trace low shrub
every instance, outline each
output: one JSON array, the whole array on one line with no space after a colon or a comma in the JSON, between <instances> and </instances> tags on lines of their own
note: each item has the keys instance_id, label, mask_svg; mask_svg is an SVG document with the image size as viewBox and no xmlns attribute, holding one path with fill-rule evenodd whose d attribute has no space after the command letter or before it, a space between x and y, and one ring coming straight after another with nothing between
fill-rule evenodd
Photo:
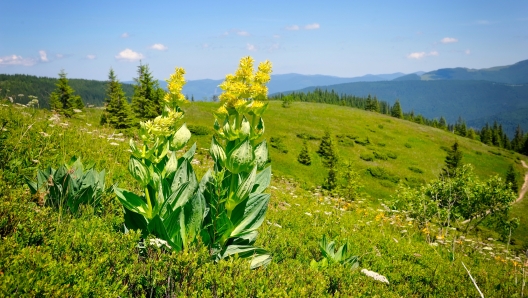
<instances>
[{"instance_id":1,"label":"low shrub","mask_svg":"<svg viewBox=\"0 0 528 298\"><path fill-rule=\"evenodd\" d=\"M322 137L318 137L308 133L300 133L296 135L298 138L306 140L320 140L321 138Z\"/></svg>"},{"instance_id":2,"label":"low shrub","mask_svg":"<svg viewBox=\"0 0 528 298\"><path fill-rule=\"evenodd\" d=\"M364 153L360 154L360 158L363 160L368 161L374 161L375 158L373 154L369 152L368 153Z\"/></svg>"},{"instance_id":3,"label":"low shrub","mask_svg":"<svg viewBox=\"0 0 528 298\"><path fill-rule=\"evenodd\" d=\"M395 153L389 152L388 151L387 156L392 159L397 159L397 155Z\"/></svg>"},{"instance_id":4,"label":"low shrub","mask_svg":"<svg viewBox=\"0 0 528 298\"><path fill-rule=\"evenodd\" d=\"M280 153L287 154L289 151L285 144L282 142L282 138L280 137L271 137L270 140L270 146L273 148L277 149Z\"/></svg>"},{"instance_id":5,"label":"low shrub","mask_svg":"<svg viewBox=\"0 0 528 298\"><path fill-rule=\"evenodd\" d=\"M403 145L407 148L412 148L411 144L407 143L406 143Z\"/></svg>"},{"instance_id":6,"label":"low shrub","mask_svg":"<svg viewBox=\"0 0 528 298\"><path fill-rule=\"evenodd\" d=\"M413 172L420 174L424 173L425 172L421 169L413 166L411 166L407 168Z\"/></svg>"},{"instance_id":7,"label":"low shrub","mask_svg":"<svg viewBox=\"0 0 528 298\"><path fill-rule=\"evenodd\" d=\"M205 126L199 125L187 125L187 127L192 134L195 135L211 135L213 134L213 130Z\"/></svg>"},{"instance_id":8,"label":"low shrub","mask_svg":"<svg viewBox=\"0 0 528 298\"><path fill-rule=\"evenodd\" d=\"M387 170L381 167L369 167L368 169L367 167L367 172L373 177L377 179L390 181L394 183L398 183L400 179L400 178L393 174L388 172Z\"/></svg>"},{"instance_id":9,"label":"low shrub","mask_svg":"<svg viewBox=\"0 0 528 298\"><path fill-rule=\"evenodd\" d=\"M387 160L388 158L388 156L386 154L374 151L373 154L376 159L383 160Z\"/></svg>"},{"instance_id":10,"label":"low shrub","mask_svg":"<svg viewBox=\"0 0 528 298\"><path fill-rule=\"evenodd\" d=\"M359 144L360 145L365 146L370 144L370 141L368 137L364 139L355 139L355 143Z\"/></svg>"}]
</instances>

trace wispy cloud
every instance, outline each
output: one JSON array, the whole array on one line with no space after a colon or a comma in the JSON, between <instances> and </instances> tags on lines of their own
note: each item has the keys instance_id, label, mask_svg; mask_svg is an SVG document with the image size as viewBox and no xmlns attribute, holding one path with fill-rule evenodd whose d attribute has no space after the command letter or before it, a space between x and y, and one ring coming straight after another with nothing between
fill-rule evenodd
<instances>
[{"instance_id":1,"label":"wispy cloud","mask_svg":"<svg viewBox=\"0 0 528 298\"><path fill-rule=\"evenodd\" d=\"M250 51L257 51L257 47L255 45L247 43L249 44L246 45L246 49Z\"/></svg>"},{"instance_id":2,"label":"wispy cloud","mask_svg":"<svg viewBox=\"0 0 528 298\"><path fill-rule=\"evenodd\" d=\"M286 26L285 29L291 31L296 31L300 29L301 28L297 25L293 25L289 26Z\"/></svg>"},{"instance_id":3,"label":"wispy cloud","mask_svg":"<svg viewBox=\"0 0 528 298\"><path fill-rule=\"evenodd\" d=\"M156 43L149 47L151 49L162 51L166 51L168 48L168 47L162 44L158 43Z\"/></svg>"},{"instance_id":4,"label":"wispy cloud","mask_svg":"<svg viewBox=\"0 0 528 298\"><path fill-rule=\"evenodd\" d=\"M491 24L491 22L487 20L477 20L475 23L475 24L480 25L487 25Z\"/></svg>"},{"instance_id":5,"label":"wispy cloud","mask_svg":"<svg viewBox=\"0 0 528 298\"><path fill-rule=\"evenodd\" d=\"M280 45L279 43L275 43L269 47L268 51L271 52L275 51L279 49L280 49Z\"/></svg>"},{"instance_id":6,"label":"wispy cloud","mask_svg":"<svg viewBox=\"0 0 528 298\"><path fill-rule=\"evenodd\" d=\"M440 42L444 44L454 43L458 42L458 39L450 37L446 37L442 39L441 40Z\"/></svg>"},{"instance_id":7,"label":"wispy cloud","mask_svg":"<svg viewBox=\"0 0 528 298\"><path fill-rule=\"evenodd\" d=\"M316 23L312 23L314 24L309 24L304 26L304 29L309 30L313 30L318 29L320 28L320 24Z\"/></svg>"},{"instance_id":8,"label":"wispy cloud","mask_svg":"<svg viewBox=\"0 0 528 298\"><path fill-rule=\"evenodd\" d=\"M96 56L92 54L90 54L86 56L87 59L92 60L96 59Z\"/></svg>"},{"instance_id":9,"label":"wispy cloud","mask_svg":"<svg viewBox=\"0 0 528 298\"><path fill-rule=\"evenodd\" d=\"M432 51L428 53L424 52L414 52L408 55L407 54L407 58L411 59L415 59L417 60L422 59L428 56L437 56L440 54L436 51Z\"/></svg>"},{"instance_id":10,"label":"wispy cloud","mask_svg":"<svg viewBox=\"0 0 528 298\"><path fill-rule=\"evenodd\" d=\"M40 60L43 62L47 62L49 61L47 55L46 51L42 50L39 51Z\"/></svg>"},{"instance_id":11,"label":"wispy cloud","mask_svg":"<svg viewBox=\"0 0 528 298\"><path fill-rule=\"evenodd\" d=\"M117 55L114 57L118 60L131 61L136 61L144 58L143 54L139 53L127 48L128 49L126 49L122 51Z\"/></svg>"},{"instance_id":12,"label":"wispy cloud","mask_svg":"<svg viewBox=\"0 0 528 298\"><path fill-rule=\"evenodd\" d=\"M466 49L465 52L466 55L470 55L471 53L472 52L468 49Z\"/></svg>"},{"instance_id":13,"label":"wispy cloud","mask_svg":"<svg viewBox=\"0 0 528 298\"><path fill-rule=\"evenodd\" d=\"M130 36L129 33L125 32L122 34L121 33L121 38L128 38Z\"/></svg>"},{"instance_id":14,"label":"wispy cloud","mask_svg":"<svg viewBox=\"0 0 528 298\"><path fill-rule=\"evenodd\" d=\"M240 36L250 36L250 33L246 31L239 30L235 32L237 33L236 34Z\"/></svg>"},{"instance_id":15,"label":"wispy cloud","mask_svg":"<svg viewBox=\"0 0 528 298\"><path fill-rule=\"evenodd\" d=\"M16 55L12 55L8 56L0 57L0 66L18 65L25 66L31 66L37 63L36 59L30 58L23 58L22 56Z\"/></svg>"},{"instance_id":16,"label":"wispy cloud","mask_svg":"<svg viewBox=\"0 0 528 298\"><path fill-rule=\"evenodd\" d=\"M277 39L281 37L280 35L276 34L275 33L272 37Z\"/></svg>"}]
</instances>

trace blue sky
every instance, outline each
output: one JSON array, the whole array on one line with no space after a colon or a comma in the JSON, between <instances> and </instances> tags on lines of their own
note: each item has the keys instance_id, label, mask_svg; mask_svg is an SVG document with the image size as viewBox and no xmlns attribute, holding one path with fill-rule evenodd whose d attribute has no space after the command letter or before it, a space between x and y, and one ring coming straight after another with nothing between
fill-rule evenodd
<instances>
[{"instance_id":1,"label":"blue sky","mask_svg":"<svg viewBox=\"0 0 528 298\"><path fill-rule=\"evenodd\" d=\"M408 73L451 67L483 68L511 64L528 58L528 1L285 1L54 1L3 0L0 6L0 73L17 73L55 77L62 68L72 78L106 80L109 68L113 67L120 80L127 81L135 77L139 60L148 65L156 78L166 79L177 66L186 68L188 79L219 79L234 71L240 58L249 54L259 61L267 59L274 64L274 74L294 73L331 75L344 77L401 72Z\"/></svg>"}]
</instances>

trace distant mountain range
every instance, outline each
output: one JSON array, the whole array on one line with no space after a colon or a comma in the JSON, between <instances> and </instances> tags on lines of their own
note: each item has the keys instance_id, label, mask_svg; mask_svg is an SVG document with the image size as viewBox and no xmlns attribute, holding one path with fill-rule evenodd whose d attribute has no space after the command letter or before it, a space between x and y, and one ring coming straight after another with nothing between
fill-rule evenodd
<instances>
[{"instance_id":1,"label":"distant mountain range","mask_svg":"<svg viewBox=\"0 0 528 298\"><path fill-rule=\"evenodd\" d=\"M325 75L305 75L292 73L288 74L273 75L268 85L270 94L305 88L313 86L325 86L337 84L356 82L365 82L388 81L407 75L403 73L399 72L398 73L373 75L369 74L358 77L345 78ZM221 94L222 90L218 87L224 80L201 79L203 80L189 80L184 87L182 92L188 96L193 97L197 100L211 100L212 96ZM160 87L166 89L167 84L164 80L159 80ZM133 81L126 81L125 84L133 84ZM418 72L419 76L425 72Z\"/></svg>"},{"instance_id":2,"label":"distant mountain range","mask_svg":"<svg viewBox=\"0 0 528 298\"><path fill-rule=\"evenodd\" d=\"M330 85L322 87L313 86L297 90L293 89L289 92L307 92L319 88L336 91L337 93L361 96L371 95L393 104L396 99L400 100L403 109L408 112L412 110L428 118L438 118L443 115L450 123L455 122L460 115L471 126L479 129L487 122L491 124L495 120L503 124L504 129L511 136L514 132L516 127L519 123L524 131L528 131L528 59L511 65L482 69L453 68L441 69L424 73L415 73L397 77L390 81L364 82L358 82Z\"/></svg>"}]
</instances>

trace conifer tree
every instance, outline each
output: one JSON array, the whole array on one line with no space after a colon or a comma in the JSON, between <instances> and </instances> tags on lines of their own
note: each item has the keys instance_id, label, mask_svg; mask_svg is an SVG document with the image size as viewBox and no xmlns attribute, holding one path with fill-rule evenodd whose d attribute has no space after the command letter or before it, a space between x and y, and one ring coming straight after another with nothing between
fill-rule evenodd
<instances>
[{"instance_id":1,"label":"conifer tree","mask_svg":"<svg viewBox=\"0 0 528 298\"><path fill-rule=\"evenodd\" d=\"M448 153L445 160L445 166L443 170L445 176L450 177L454 177L456 174L458 168L462 166L462 153L459 149L459 146L458 141L455 140L455 142Z\"/></svg>"},{"instance_id":2,"label":"conifer tree","mask_svg":"<svg viewBox=\"0 0 528 298\"><path fill-rule=\"evenodd\" d=\"M303 146L299 155L298 156L298 162L304 165L308 165L307 166L311 165L311 158L308 151L307 141L305 139L303 142Z\"/></svg>"},{"instance_id":3,"label":"conifer tree","mask_svg":"<svg viewBox=\"0 0 528 298\"><path fill-rule=\"evenodd\" d=\"M132 127L134 124L134 120L131 108L127 101L127 100L121 85L118 80L112 68L110 68L107 86L107 96L105 100L106 109L101 118L101 124L105 124L107 123L111 126L118 129L124 129Z\"/></svg>"},{"instance_id":4,"label":"conifer tree","mask_svg":"<svg viewBox=\"0 0 528 298\"><path fill-rule=\"evenodd\" d=\"M520 150L520 154L521 153L525 155L528 155L528 134L527 132L523 145Z\"/></svg>"},{"instance_id":5,"label":"conifer tree","mask_svg":"<svg viewBox=\"0 0 528 298\"><path fill-rule=\"evenodd\" d=\"M460 115L455 125L455 134L465 137L466 137L467 133L467 127L465 122L462 118Z\"/></svg>"},{"instance_id":6,"label":"conifer tree","mask_svg":"<svg viewBox=\"0 0 528 298\"><path fill-rule=\"evenodd\" d=\"M50 98L50 103L51 109L55 110L63 114L67 117L71 117L74 113L74 109L83 110L84 105L80 96L74 94L75 92L69 85L68 80L66 77L66 73L62 69L59 74L59 79L56 85L56 89L51 93Z\"/></svg>"},{"instance_id":7,"label":"conifer tree","mask_svg":"<svg viewBox=\"0 0 528 298\"><path fill-rule=\"evenodd\" d=\"M473 128L469 128L467 132L467 133L466 137L470 139L475 139L476 135L475 130L474 132Z\"/></svg>"},{"instance_id":8,"label":"conifer tree","mask_svg":"<svg viewBox=\"0 0 528 298\"><path fill-rule=\"evenodd\" d=\"M391 110L391 115L392 117L401 118L399 119L403 118L403 115L401 107L399 100L400 99L397 99L394 105Z\"/></svg>"},{"instance_id":9,"label":"conifer tree","mask_svg":"<svg viewBox=\"0 0 528 298\"><path fill-rule=\"evenodd\" d=\"M447 123L446 119L442 116L441 115L439 122L439 128L440 128L444 130L448 129L447 128Z\"/></svg>"},{"instance_id":10,"label":"conifer tree","mask_svg":"<svg viewBox=\"0 0 528 298\"><path fill-rule=\"evenodd\" d=\"M149 69L148 65L140 65L138 67L138 78L135 78L134 93L132 100L132 108L138 120L142 121L152 119L161 114L161 101L164 95L164 91L159 87L159 83L153 77Z\"/></svg>"},{"instance_id":11,"label":"conifer tree","mask_svg":"<svg viewBox=\"0 0 528 298\"><path fill-rule=\"evenodd\" d=\"M519 190L518 188L517 177L515 170L512 164L510 164L508 170L506 174L506 184L511 183L511 187L510 185L512 191L517 194Z\"/></svg>"},{"instance_id":12,"label":"conifer tree","mask_svg":"<svg viewBox=\"0 0 528 298\"><path fill-rule=\"evenodd\" d=\"M491 145L492 141L492 132L490 128L488 123L486 123L486 124L482 129L480 133L480 138L482 143L489 145Z\"/></svg>"},{"instance_id":13,"label":"conifer tree","mask_svg":"<svg viewBox=\"0 0 528 298\"><path fill-rule=\"evenodd\" d=\"M511 142L511 146L513 150L518 152L521 150L523 143L523 136L524 134L519 124L516 129L514 137Z\"/></svg>"},{"instance_id":14,"label":"conifer tree","mask_svg":"<svg viewBox=\"0 0 528 298\"><path fill-rule=\"evenodd\" d=\"M325 131L325 133L322 139L317 153L322 159L323 165L328 168L332 168L337 166L338 160L337 148L335 147L334 142L329 131Z\"/></svg>"}]
</instances>

